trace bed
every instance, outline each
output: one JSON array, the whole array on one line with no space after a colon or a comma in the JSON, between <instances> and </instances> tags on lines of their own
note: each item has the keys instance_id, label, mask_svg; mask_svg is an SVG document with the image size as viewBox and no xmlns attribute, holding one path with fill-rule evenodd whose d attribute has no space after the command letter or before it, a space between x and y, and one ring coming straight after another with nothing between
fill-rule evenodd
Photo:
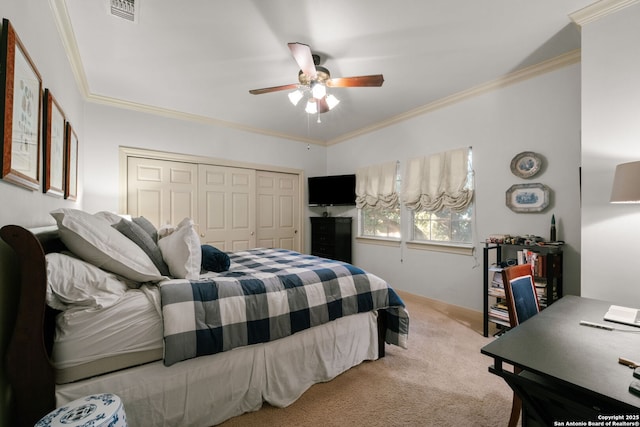
<instances>
[{"instance_id":1,"label":"bed","mask_svg":"<svg viewBox=\"0 0 640 427\"><path fill-rule=\"evenodd\" d=\"M53 409L81 397L99 393L114 393L122 399L130 426L212 426L243 413L259 409L265 401L281 408L291 404L311 385L331 379L366 360L383 358L385 342L406 348L409 317L400 298L381 278L345 263L277 249L261 249L217 255L229 257L229 268L218 271L202 271L203 259L197 258L198 275L190 274L184 262L166 264L171 273L149 281L149 274L157 276L164 267L133 273L127 271L141 259L122 249L121 266L112 258L86 254L86 248L69 239L69 225L54 215L58 225L29 230L12 224L1 229L0 236L14 250L20 274L18 314L7 354L7 374L12 387L16 426L30 426ZM65 292L52 296L52 282L60 281L64 287L84 274L63 264L82 253L85 264L100 265L100 274L114 275L120 283L100 281L100 290L79 296L92 302L83 307L65 300ZM163 253L175 250L189 258L196 253L191 243L191 255L183 237L176 230L173 243ZM99 234L94 244L125 244ZM63 209L66 219L78 214L84 219L89 214ZM84 232L96 233L93 215ZM101 218L114 228L121 218ZM109 287L116 289L116 297L101 290ZM95 270L88 275L95 279Z\"/></svg>"}]
</instances>

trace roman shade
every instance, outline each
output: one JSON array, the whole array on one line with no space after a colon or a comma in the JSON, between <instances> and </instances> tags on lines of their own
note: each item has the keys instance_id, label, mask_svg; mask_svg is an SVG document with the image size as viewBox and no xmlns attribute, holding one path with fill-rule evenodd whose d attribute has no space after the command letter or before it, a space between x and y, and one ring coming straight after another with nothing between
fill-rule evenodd
<instances>
[{"instance_id":1,"label":"roman shade","mask_svg":"<svg viewBox=\"0 0 640 427\"><path fill-rule=\"evenodd\" d=\"M438 212L447 208L457 212L462 211L468 207L473 197L473 191L468 184L470 147L463 148L439 153L428 156L416 158L409 160L405 177L402 198L405 205L408 209L418 211Z\"/></svg>"},{"instance_id":2,"label":"roman shade","mask_svg":"<svg viewBox=\"0 0 640 427\"><path fill-rule=\"evenodd\" d=\"M358 209L367 208L371 208L379 210L397 208L399 204L398 192L396 191L397 161L393 161L357 169L356 174L356 205Z\"/></svg>"}]
</instances>

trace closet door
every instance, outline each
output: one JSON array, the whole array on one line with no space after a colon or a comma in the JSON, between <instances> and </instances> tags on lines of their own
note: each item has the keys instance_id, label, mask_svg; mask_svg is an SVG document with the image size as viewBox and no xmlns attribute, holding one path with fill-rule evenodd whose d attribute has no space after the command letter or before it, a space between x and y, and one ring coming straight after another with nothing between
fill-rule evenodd
<instances>
[{"instance_id":1,"label":"closet door","mask_svg":"<svg viewBox=\"0 0 640 427\"><path fill-rule=\"evenodd\" d=\"M300 251L300 245L299 176L295 174L261 171L257 171L257 193L256 197L257 203L256 209L257 243L257 247L282 248L296 251Z\"/></svg>"},{"instance_id":2,"label":"closet door","mask_svg":"<svg viewBox=\"0 0 640 427\"><path fill-rule=\"evenodd\" d=\"M201 241L216 247L224 251L240 251L256 247L256 235L255 231L256 215L256 192L255 188L256 176L255 170L222 166L207 165L201 164L198 168L198 183L199 213L198 218Z\"/></svg>"},{"instance_id":3,"label":"closet door","mask_svg":"<svg viewBox=\"0 0 640 427\"><path fill-rule=\"evenodd\" d=\"M197 165L190 163L133 157L127 157L127 206L128 214L135 216L143 216L149 220L157 227L163 224L170 224L175 225L187 216L195 219L197 211Z\"/></svg>"}]
</instances>

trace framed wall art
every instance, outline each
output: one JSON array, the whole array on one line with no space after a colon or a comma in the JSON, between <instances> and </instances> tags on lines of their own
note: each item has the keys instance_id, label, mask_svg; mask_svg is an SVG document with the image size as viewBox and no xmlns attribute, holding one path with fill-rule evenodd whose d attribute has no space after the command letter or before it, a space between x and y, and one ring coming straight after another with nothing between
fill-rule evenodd
<instances>
[{"instance_id":1,"label":"framed wall art","mask_svg":"<svg viewBox=\"0 0 640 427\"><path fill-rule=\"evenodd\" d=\"M538 183L533 184L516 184L511 186L506 192L506 204L513 212L541 212L549 205L550 189L545 185Z\"/></svg>"},{"instance_id":2,"label":"framed wall art","mask_svg":"<svg viewBox=\"0 0 640 427\"><path fill-rule=\"evenodd\" d=\"M78 180L77 176L78 168L78 141L77 136L70 123L68 121L66 126L65 163L65 184L64 199L77 200L77 196Z\"/></svg>"},{"instance_id":3,"label":"framed wall art","mask_svg":"<svg viewBox=\"0 0 640 427\"><path fill-rule=\"evenodd\" d=\"M40 186L40 141L42 97L42 78L8 19L3 19L0 46L0 80L3 110L1 116L3 136L2 142L1 179L32 190L38 190Z\"/></svg>"},{"instance_id":4,"label":"framed wall art","mask_svg":"<svg viewBox=\"0 0 640 427\"><path fill-rule=\"evenodd\" d=\"M57 196L63 196L65 192L65 134L66 120L63 112L56 100L49 90L45 88L44 97L44 107L43 111L44 123L44 152L43 159L44 163L43 176L43 192L49 194Z\"/></svg>"}]
</instances>

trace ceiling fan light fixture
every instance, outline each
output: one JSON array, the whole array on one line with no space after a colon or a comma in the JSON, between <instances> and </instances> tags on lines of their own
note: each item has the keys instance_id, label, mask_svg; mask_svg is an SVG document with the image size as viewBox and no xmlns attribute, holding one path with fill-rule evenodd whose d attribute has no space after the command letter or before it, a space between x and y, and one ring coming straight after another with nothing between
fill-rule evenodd
<instances>
[{"instance_id":1,"label":"ceiling fan light fixture","mask_svg":"<svg viewBox=\"0 0 640 427\"><path fill-rule=\"evenodd\" d=\"M384 80L382 74L332 78L328 69L320 65L320 56L312 53L310 47L305 44L296 42L287 44L292 55L299 67L298 78L298 83L249 90L250 93L255 95L293 89L288 95L290 101L295 107L305 97L307 101L305 111L309 114L318 114L318 124L320 114L330 111L341 102L335 96L327 93L327 87L334 88L339 87L343 88L354 87L381 87ZM125 0L133 3L136 0Z\"/></svg>"},{"instance_id":2,"label":"ceiling fan light fixture","mask_svg":"<svg viewBox=\"0 0 640 427\"><path fill-rule=\"evenodd\" d=\"M296 89L295 91L289 93L288 96L290 101L294 106L298 104L298 102L302 99L303 95L303 93L300 89Z\"/></svg>"},{"instance_id":3,"label":"ceiling fan light fixture","mask_svg":"<svg viewBox=\"0 0 640 427\"><path fill-rule=\"evenodd\" d=\"M322 99L326 94L326 89L325 85L317 82L311 84L311 90L312 94L315 99Z\"/></svg>"},{"instance_id":4,"label":"ceiling fan light fixture","mask_svg":"<svg viewBox=\"0 0 640 427\"><path fill-rule=\"evenodd\" d=\"M340 100L332 94L330 94L326 96L326 100L329 110L333 109L336 106L340 103Z\"/></svg>"},{"instance_id":5,"label":"ceiling fan light fixture","mask_svg":"<svg viewBox=\"0 0 640 427\"><path fill-rule=\"evenodd\" d=\"M315 99L314 98L310 98L307 103L305 110L308 114L313 114L317 113L317 103Z\"/></svg>"}]
</instances>

